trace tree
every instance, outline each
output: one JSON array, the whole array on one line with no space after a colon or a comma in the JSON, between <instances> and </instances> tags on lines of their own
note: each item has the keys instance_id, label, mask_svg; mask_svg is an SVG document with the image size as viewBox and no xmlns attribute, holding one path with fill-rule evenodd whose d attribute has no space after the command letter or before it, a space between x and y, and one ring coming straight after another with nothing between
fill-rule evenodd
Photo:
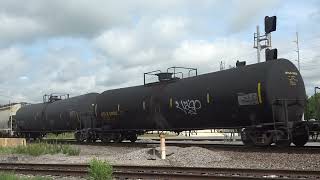
<instances>
[{"instance_id":1,"label":"tree","mask_svg":"<svg viewBox=\"0 0 320 180\"><path fill-rule=\"evenodd\" d=\"M320 118L320 93L316 93L318 94L312 96L308 98L307 103L305 110L305 119L315 119L319 120Z\"/></svg>"}]
</instances>

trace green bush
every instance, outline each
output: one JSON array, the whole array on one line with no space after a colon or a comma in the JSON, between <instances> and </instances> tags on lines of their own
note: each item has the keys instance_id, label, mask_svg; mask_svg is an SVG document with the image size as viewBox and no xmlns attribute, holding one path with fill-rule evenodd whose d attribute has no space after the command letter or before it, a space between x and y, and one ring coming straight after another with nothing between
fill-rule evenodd
<instances>
[{"instance_id":1,"label":"green bush","mask_svg":"<svg viewBox=\"0 0 320 180\"><path fill-rule=\"evenodd\" d=\"M108 162L100 160L94 159L93 158L90 162L90 166L89 173L90 179L95 180L111 180L112 178L112 174L113 170L111 165Z\"/></svg>"},{"instance_id":2,"label":"green bush","mask_svg":"<svg viewBox=\"0 0 320 180\"><path fill-rule=\"evenodd\" d=\"M0 153L5 154L29 154L27 155L37 156L45 154L55 154L62 153L71 156L75 156L80 154L80 149L69 146L71 145L52 144L41 143L38 143L34 144L29 144L26 146L18 146L13 148L11 147L4 147L0 148Z\"/></svg>"}]
</instances>

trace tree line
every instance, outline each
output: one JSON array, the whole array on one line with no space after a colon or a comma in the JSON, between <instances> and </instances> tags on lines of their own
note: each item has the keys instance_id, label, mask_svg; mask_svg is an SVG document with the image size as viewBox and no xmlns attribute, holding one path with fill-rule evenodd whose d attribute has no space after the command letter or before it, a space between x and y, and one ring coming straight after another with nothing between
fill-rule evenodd
<instances>
[{"instance_id":1,"label":"tree line","mask_svg":"<svg viewBox=\"0 0 320 180\"><path fill-rule=\"evenodd\" d=\"M305 119L308 120L313 119L320 120L320 93L318 93L308 98L307 101L305 109Z\"/></svg>"}]
</instances>

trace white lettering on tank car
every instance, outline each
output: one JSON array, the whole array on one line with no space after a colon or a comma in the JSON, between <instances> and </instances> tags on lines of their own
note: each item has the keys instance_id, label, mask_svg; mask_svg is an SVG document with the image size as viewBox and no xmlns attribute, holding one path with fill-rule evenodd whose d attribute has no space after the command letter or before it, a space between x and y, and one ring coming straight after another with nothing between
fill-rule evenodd
<instances>
[{"instance_id":1,"label":"white lettering on tank car","mask_svg":"<svg viewBox=\"0 0 320 180\"><path fill-rule=\"evenodd\" d=\"M299 74L296 72L285 72L285 74L286 74L290 85L292 86L296 86L298 82L297 75Z\"/></svg>"},{"instance_id":2,"label":"white lettering on tank car","mask_svg":"<svg viewBox=\"0 0 320 180\"><path fill-rule=\"evenodd\" d=\"M182 111L186 114L195 115L197 114L197 110L201 109L201 101L199 100L188 100L190 99L186 100L175 101L176 107L176 108L181 110Z\"/></svg>"}]
</instances>

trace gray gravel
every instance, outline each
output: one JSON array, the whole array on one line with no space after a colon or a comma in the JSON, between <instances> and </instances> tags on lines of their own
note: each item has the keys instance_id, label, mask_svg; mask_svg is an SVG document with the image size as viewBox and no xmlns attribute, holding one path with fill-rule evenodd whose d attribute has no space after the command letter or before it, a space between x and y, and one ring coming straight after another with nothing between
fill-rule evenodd
<instances>
[{"instance_id":1,"label":"gray gravel","mask_svg":"<svg viewBox=\"0 0 320 180\"><path fill-rule=\"evenodd\" d=\"M230 157L223 154L223 152L217 152L209 150L204 148L198 147L188 147L186 148L182 148L176 149L176 151L172 154L174 155L169 156L168 159L173 165L182 166L211 166L212 163L217 163L229 161L232 159Z\"/></svg>"},{"instance_id":2,"label":"gray gravel","mask_svg":"<svg viewBox=\"0 0 320 180\"><path fill-rule=\"evenodd\" d=\"M74 145L82 150L81 151L80 156L67 156L62 154L50 155L45 155L37 157L22 155L0 155L0 162L41 163L88 163L92 158L96 158L109 161L111 164L120 165L147 165L154 166L158 165L173 166L207 167L245 168L279 169L320 170L320 151L311 154L303 151L292 151L288 152L284 151L265 151L263 150L260 152L256 150L252 151L248 150L241 152L241 148L237 149L230 149L226 150L220 149L209 149L198 147L186 147L186 148L171 146L166 146L167 160L161 160L160 157L159 148L155 148L156 156L153 156L153 148L131 147L97 146L84 145L80 146Z\"/></svg>"},{"instance_id":3,"label":"gray gravel","mask_svg":"<svg viewBox=\"0 0 320 180\"><path fill-rule=\"evenodd\" d=\"M46 176L41 176L44 177L49 178L51 180L88 180L88 178L78 177L69 177L53 176L48 175ZM21 177L22 178L31 178L36 176L30 175L18 174L17 176Z\"/></svg>"}]
</instances>

